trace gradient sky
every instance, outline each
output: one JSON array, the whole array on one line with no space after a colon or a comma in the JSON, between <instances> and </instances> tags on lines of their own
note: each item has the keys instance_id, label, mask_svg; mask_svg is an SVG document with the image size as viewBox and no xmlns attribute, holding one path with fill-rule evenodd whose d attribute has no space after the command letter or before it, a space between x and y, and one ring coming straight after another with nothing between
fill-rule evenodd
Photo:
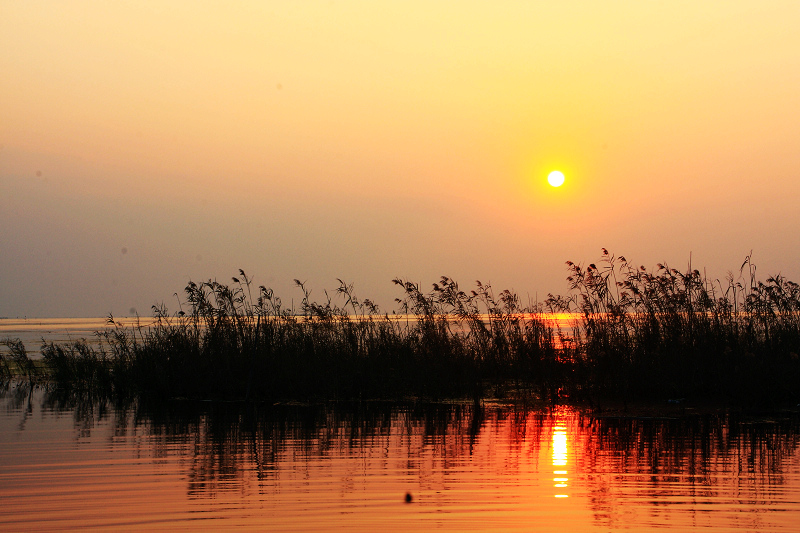
<instances>
[{"instance_id":1,"label":"gradient sky","mask_svg":"<svg viewBox=\"0 0 800 533\"><path fill-rule=\"evenodd\" d=\"M242 269L290 303L302 298L291 279L305 280L318 300L337 287L336 277L355 283L356 293L391 311L399 292L390 279L399 276L429 285L445 274L471 289L476 278L535 300L567 291L565 261L596 262L603 246L651 269L660 260L684 270L689 260L715 278L737 270L751 249L761 277L777 273L800 281L800 3L794 1L632 2L333 2L143 2L0 0L0 303L0 317L149 315L151 304L163 301L173 310L187 280L228 279ZM546 174L557 167L568 179L559 190L547 186Z\"/></svg>"}]
</instances>

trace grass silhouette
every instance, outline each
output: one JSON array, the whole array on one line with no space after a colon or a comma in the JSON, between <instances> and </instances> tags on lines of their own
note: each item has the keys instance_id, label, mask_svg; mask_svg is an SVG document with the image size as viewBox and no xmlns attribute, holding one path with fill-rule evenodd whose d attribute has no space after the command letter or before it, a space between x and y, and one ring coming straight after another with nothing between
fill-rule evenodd
<instances>
[{"instance_id":1,"label":"grass silhouette","mask_svg":"<svg viewBox=\"0 0 800 533\"><path fill-rule=\"evenodd\" d=\"M229 286L215 281L189 282L179 312L172 314L162 305L153 307L155 322L149 326L124 327L109 316L109 329L97 333L101 340L97 349L83 341L41 346L45 369L38 369L14 340L4 341L12 352L0 361L0 375L24 374L31 383L45 375L57 386L125 397L138 396L243 399L473 398L514 396L550 401L567 396L579 401L608 398L630 401L688 397L742 403L771 404L797 400L800 371L800 286L778 275L759 282L750 255L744 260L738 279L710 280L691 267L684 273L660 263L652 272L604 250L598 265L568 262L570 290L566 296L550 295L541 305L522 307L516 294L505 290L496 295L491 286L479 282L468 293L449 277L442 277L428 292L409 280L392 280L403 294L397 300L401 314L385 314L371 301L357 298L352 285L339 280L339 287L321 302L313 301L305 283L295 280L303 295L299 314L286 309L273 291L263 286L257 288L242 270ZM574 329L557 327L553 312L575 313L578 318Z\"/></svg>"},{"instance_id":2,"label":"grass silhouette","mask_svg":"<svg viewBox=\"0 0 800 533\"><path fill-rule=\"evenodd\" d=\"M691 396L743 401L778 402L797 398L796 385L800 376L800 286L778 275L761 282L756 280L756 266L746 256L737 281L731 274L724 283L708 279L695 269L684 273L660 263L654 273L642 267L635 267L622 256L616 257L603 250L601 267L591 264L584 268L569 261L571 298L550 297L555 305L580 312L582 317L581 344L576 369L582 386L597 394L629 399L658 396Z\"/></svg>"}]
</instances>

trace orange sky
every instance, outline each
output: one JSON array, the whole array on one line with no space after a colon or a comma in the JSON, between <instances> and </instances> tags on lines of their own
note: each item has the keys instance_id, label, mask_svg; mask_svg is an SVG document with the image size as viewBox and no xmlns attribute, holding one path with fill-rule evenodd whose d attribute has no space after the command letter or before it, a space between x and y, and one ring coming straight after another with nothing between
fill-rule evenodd
<instances>
[{"instance_id":1,"label":"orange sky","mask_svg":"<svg viewBox=\"0 0 800 533\"><path fill-rule=\"evenodd\" d=\"M229 279L240 267L288 301L302 297L290 280L305 280L319 298L341 278L354 282L359 296L377 299L388 311L397 292L389 280L399 275L428 285L444 273L467 287L476 279L535 298L566 291L564 260L595 262L602 246L650 268L661 260L683 269L689 259L715 277L737 269L751 248L760 273L800 278L800 178L800 5L796 2L293 2L54 2L0 0L0 287L0 316L76 316L150 314L150 305L161 300L175 308L173 295L190 279ZM545 185L548 171L562 169L568 180L559 190Z\"/></svg>"}]
</instances>

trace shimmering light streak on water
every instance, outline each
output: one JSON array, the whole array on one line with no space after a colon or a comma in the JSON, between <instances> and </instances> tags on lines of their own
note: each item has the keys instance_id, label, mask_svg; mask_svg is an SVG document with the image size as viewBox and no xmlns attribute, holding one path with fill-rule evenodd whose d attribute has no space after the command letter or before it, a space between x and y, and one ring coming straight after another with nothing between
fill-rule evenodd
<instances>
[{"instance_id":1,"label":"shimmering light streak on water","mask_svg":"<svg viewBox=\"0 0 800 533\"><path fill-rule=\"evenodd\" d=\"M12 386L0 401L0 527L4 530L73 530L80 529L215 530L236 528L283 531L597 531L629 530L796 531L800 518L800 417L796 414L755 417L697 413L681 409L660 417L583 413L567 406L540 410L498 406L477 408L471 405L362 403L351 405L281 405L171 402L159 405L116 404Z\"/></svg>"},{"instance_id":2,"label":"shimmering light streak on water","mask_svg":"<svg viewBox=\"0 0 800 533\"><path fill-rule=\"evenodd\" d=\"M570 496L565 492L569 482L567 466L568 462L568 451L567 428L561 424L564 422L556 418L556 424L553 428L552 447L552 465L554 468L553 473L556 477L553 478L554 486L557 490L555 496L557 498L566 498Z\"/></svg>"}]
</instances>

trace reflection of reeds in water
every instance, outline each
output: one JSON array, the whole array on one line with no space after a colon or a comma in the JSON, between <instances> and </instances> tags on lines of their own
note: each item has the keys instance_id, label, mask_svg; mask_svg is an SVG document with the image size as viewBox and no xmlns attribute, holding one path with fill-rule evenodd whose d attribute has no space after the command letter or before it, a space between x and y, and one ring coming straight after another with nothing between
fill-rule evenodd
<instances>
[{"instance_id":1,"label":"reflection of reeds in water","mask_svg":"<svg viewBox=\"0 0 800 533\"><path fill-rule=\"evenodd\" d=\"M323 403L312 405L265 405L228 402L134 402L125 404L55 391L44 393L43 408L73 413L77 429L88 432L104 418L112 421L115 435L140 434L137 445L154 447L154 457L164 457L179 450L190 497L212 497L220 491L240 491L243 484L255 482L264 491L277 491L280 476L308 468L318 468L322 457L327 470L333 460L352 457L385 473L388 463L417 475L426 490L458 489L459 475L479 472L480 482L487 482L487 471L501 471L505 480L529 478L531 458L541 457L542 479L560 476L570 477L568 487L553 487L555 495L578 489L590 491L589 501L598 521L620 519L619 495L635 491L638 501L659 499L667 491L682 497L730 498L769 502L793 463L800 441L800 419L796 416L755 417L733 413L678 414L673 417L629 416L592 416L566 406L552 410L532 410L516 407L475 407L469 404L381 402ZM569 469L569 474L551 474L552 470Z\"/></svg>"},{"instance_id":2,"label":"reflection of reeds in water","mask_svg":"<svg viewBox=\"0 0 800 533\"><path fill-rule=\"evenodd\" d=\"M402 315L384 315L371 300L358 300L351 285L341 281L334 295L316 303L303 282L295 281L303 294L300 315L284 308L280 299L262 285L256 290L242 270L231 286L213 281L187 284L185 308L172 315L162 306L154 306L155 324L147 327L125 327L108 318L113 329L100 333L100 349L81 343L43 345L42 352L50 374L58 384L125 395L148 394L157 396L217 398L397 398L407 396L446 397L531 396L550 401L566 393L576 398L615 397L627 400L657 398L703 397L746 402L796 400L796 385L800 376L800 286L778 275L759 283L749 256L744 262L739 280L712 281L691 268L685 273L661 265L652 273L604 250L601 264L584 267L568 261L571 292L566 296L550 296L541 307L521 307L517 294L505 290L497 297L490 286L477 282L476 289L465 293L452 278L443 277L426 293L415 282L393 280L403 293L397 300ZM568 335L544 311L579 313L578 327Z\"/></svg>"}]
</instances>

